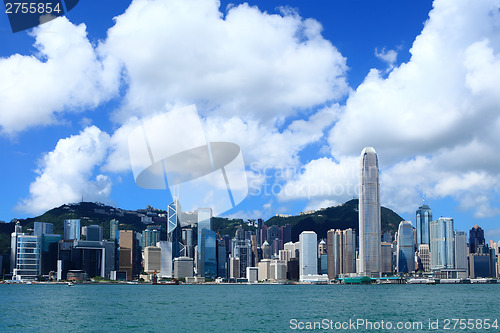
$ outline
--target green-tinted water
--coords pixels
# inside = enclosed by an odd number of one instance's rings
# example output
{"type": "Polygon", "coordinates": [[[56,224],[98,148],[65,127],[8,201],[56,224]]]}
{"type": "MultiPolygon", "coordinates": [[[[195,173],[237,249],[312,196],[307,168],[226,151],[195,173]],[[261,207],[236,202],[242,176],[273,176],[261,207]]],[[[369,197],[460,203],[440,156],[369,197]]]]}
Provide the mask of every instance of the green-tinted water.
{"type": "Polygon", "coordinates": [[[1,314],[0,323],[0,332],[38,331],[43,332],[81,331],[87,332],[136,331],[163,332],[281,332],[308,331],[308,323],[318,322],[323,325],[316,331],[333,332],[495,332],[500,330],[493,327],[487,330],[477,328],[483,319],[500,320],[500,285],[338,285],[191,285],[169,286],[137,285],[79,285],[72,287],[61,285],[0,285],[1,314]],[[444,327],[446,318],[482,320],[460,330],[460,323],[453,329],[454,322],[449,322],[448,329],[444,327]],[[416,325],[414,329],[397,329],[397,323],[416,325]],[[372,328],[363,325],[354,327],[352,323],[362,323],[357,320],[371,321],[372,328]],[[438,320],[438,329],[429,328],[429,319],[434,323],[438,320]],[[352,325],[346,326],[350,319],[352,325]],[[393,325],[391,330],[386,326],[393,325]]]}

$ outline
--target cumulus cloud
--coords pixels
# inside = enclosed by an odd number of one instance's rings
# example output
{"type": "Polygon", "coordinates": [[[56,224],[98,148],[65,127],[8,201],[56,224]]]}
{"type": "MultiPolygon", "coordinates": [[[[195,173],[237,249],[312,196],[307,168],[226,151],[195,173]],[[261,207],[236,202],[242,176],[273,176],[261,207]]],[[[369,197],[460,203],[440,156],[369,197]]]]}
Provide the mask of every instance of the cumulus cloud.
{"type": "Polygon", "coordinates": [[[394,66],[397,60],[397,57],[398,53],[394,50],[387,50],[384,48],[380,51],[377,49],[375,49],[375,56],[388,65],[388,70],[390,70],[395,67],[394,66]]]}
{"type": "Polygon", "coordinates": [[[119,72],[117,63],[108,58],[100,58],[86,36],[86,27],[83,23],[77,26],[71,24],[66,18],[62,17],[34,29],[33,34],[36,40],[34,46],[36,50],[35,55],[25,55],[15,54],[7,58],[0,59],[0,128],[2,133],[13,134],[33,126],[53,124],[65,112],[75,112],[93,108],[112,97],[117,93],[119,82],[119,72]]]}
{"type": "Polygon", "coordinates": [[[36,179],[30,186],[30,195],[21,201],[17,208],[23,211],[33,214],[39,214],[54,207],[70,202],[79,202],[83,196],[85,200],[92,201],[109,202],[109,197],[112,188],[111,179],[106,175],[99,173],[93,177],[95,167],[103,163],[106,156],[110,138],[108,134],[101,131],[96,126],[91,126],[76,135],[59,140],[54,150],[44,155],[39,166],[36,179]]]}
{"type": "Polygon", "coordinates": [[[246,4],[231,7],[225,15],[219,11],[219,2],[215,0],[158,1],[135,0],[123,15],[116,18],[116,24],[108,32],[108,37],[103,46],[104,53],[123,63],[126,70],[128,87],[124,105],[115,118],[122,123],[131,115],[140,115],[157,112],[167,104],[169,108],[176,104],[196,104],[201,114],[229,118],[236,115],[245,119],[271,121],[282,119],[297,112],[344,96],[348,91],[345,74],[347,69],[346,60],[331,43],[321,36],[321,24],[311,19],[304,20],[293,11],[284,10],[282,14],[268,14],[246,4]]]}

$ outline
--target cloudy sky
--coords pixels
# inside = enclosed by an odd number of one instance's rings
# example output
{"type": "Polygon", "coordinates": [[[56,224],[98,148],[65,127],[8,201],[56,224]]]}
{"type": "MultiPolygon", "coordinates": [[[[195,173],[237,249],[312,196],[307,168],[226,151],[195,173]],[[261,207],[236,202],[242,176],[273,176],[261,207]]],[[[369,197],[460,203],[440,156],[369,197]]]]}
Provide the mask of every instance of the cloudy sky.
{"type": "Polygon", "coordinates": [[[99,201],[131,210],[150,205],[165,208],[171,198],[169,191],[140,189],[135,183],[129,159],[128,136],[144,119],[188,105],[196,105],[207,140],[239,144],[245,163],[250,194],[244,201],[223,215],[265,219],[277,213],[291,214],[345,202],[357,196],[360,151],[366,146],[374,146],[379,158],[382,203],[413,223],[424,194],[436,217],[454,217],[457,230],[468,230],[476,223],[484,228],[488,239],[500,240],[500,155],[496,151],[500,145],[500,0],[335,0],[264,0],[260,1],[170,0],[96,1],[84,0],[66,16],[25,32],[11,33],[6,15],[0,15],[0,138],[2,182],[0,209],[0,220],[34,216],[61,204],[80,201],[99,201]]]}

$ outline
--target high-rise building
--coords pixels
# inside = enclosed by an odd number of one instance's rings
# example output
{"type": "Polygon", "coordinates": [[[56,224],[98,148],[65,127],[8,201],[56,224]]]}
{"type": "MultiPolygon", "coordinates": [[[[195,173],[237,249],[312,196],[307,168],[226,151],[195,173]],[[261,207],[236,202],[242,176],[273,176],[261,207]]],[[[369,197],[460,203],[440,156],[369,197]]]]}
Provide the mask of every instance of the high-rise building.
{"type": "Polygon", "coordinates": [[[64,220],[64,234],[63,239],[66,240],[80,240],[81,230],[80,223],[80,219],[66,219],[68,220],[64,220]]]}
{"type": "Polygon", "coordinates": [[[291,241],[291,224],[285,224],[285,225],[280,227],[281,235],[281,239],[283,244],[287,243],[291,241]]]}
{"type": "Polygon", "coordinates": [[[430,223],[430,242],[431,264],[431,270],[450,269],[455,269],[455,241],[454,222],[452,218],[444,218],[442,217],[430,223]]]}
{"type": "Polygon", "coordinates": [[[159,247],[153,246],[149,246],[144,248],[144,271],[148,274],[158,273],[160,272],[161,266],[161,248],[159,247]]]}
{"type": "Polygon", "coordinates": [[[49,234],[53,234],[53,225],[52,223],[38,222],[34,222],[34,235],[41,237],[42,235],[49,234]]]}
{"type": "Polygon", "coordinates": [[[174,259],[174,278],[178,279],[183,278],[189,277],[193,277],[193,269],[194,267],[193,258],[185,257],[179,257],[174,259]]]}
{"type": "Polygon", "coordinates": [[[17,246],[15,261],[15,266],[13,270],[13,280],[35,280],[40,274],[41,247],[40,244],[40,237],[33,235],[21,234],[17,234],[17,241],[16,248],[17,246]]]}
{"type": "Polygon", "coordinates": [[[86,227],[87,231],[86,238],[87,241],[102,241],[103,239],[103,231],[101,226],[97,225],[91,225],[86,227]]]}
{"type": "Polygon", "coordinates": [[[431,263],[430,248],[428,244],[420,244],[418,247],[419,268],[420,271],[426,272],[430,272],[431,270],[431,263]]]}
{"type": "Polygon", "coordinates": [[[421,244],[430,244],[430,231],[429,226],[432,219],[432,211],[428,205],[422,204],[416,212],[416,224],[417,242],[417,246],[421,244]]]}
{"type": "Polygon", "coordinates": [[[215,232],[205,228],[203,228],[201,238],[201,243],[198,245],[201,250],[201,257],[200,257],[198,274],[207,278],[211,279],[215,279],[217,276],[217,268],[216,245],[216,234],[215,232]]]}
{"type": "Polygon", "coordinates": [[[485,245],[485,242],[484,233],[483,229],[476,224],[470,231],[469,234],[469,252],[472,253],[485,253],[480,248],[485,245]]]}
{"type": "Polygon", "coordinates": [[[373,147],[365,147],[361,154],[361,161],[359,199],[359,271],[360,275],[373,276],[379,276],[381,273],[381,228],[379,178],[378,160],[376,152],[373,147]]]}
{"type": "Polygon", "coordinates": [[[109,239],[114,240],[116,237],[116,233],[119,229],[119,221],[115,219],[112,219],[110,222],[110,235],[109,239]]]}
{"type": "Polygon", "coordinates": [[[217,239],[217,276],[223,278],[227,278],[227,257],[228,259],[225,242],[221,239],[217,239]]]}
{"type": "Polygon", "coordinates": [[[342,261],[343,259],[342,268],[342,274],[349,274],[356,273],[356,231],[350,228],[342,231],[342,235],[343,239],[342,240],[343,247],[342,254],[342,261]]]}
{"type": "Polygon", "coordinates": [[[328,271],[328,275],[329,279],[333,279],[339,276],[342,272],[342,258],[343,260],[342,251],[342,230],[336,230],[332,229],[327,232],[327,251],[328,271]]]}
{"type": "Polygon", "coordinates": [[[467,233],[463,231],[455,231],[455,269],[459,270],[463,270],[467,271],[468,267],[467,256],[468,256],[467,241],[467,233]]]}
{"type": "Polygon", "coordinates": [[[233,238],[232,245],[231,257],[240,259],[238,262],[240,266],[240,270],[239,277],[245,277],[246,272],[246,268],[252,266],[252,251],[251,244],[250,240],[246,239],[233,238]]]}
{"type": "Polygon", "coordinates": [[[144,249],[147,247],[151,246],[155,246],[160,240],[160,230],[159,226],[148,226],[142,233],[142,248],[144,249]]]}
{"type": "Polygon", "coordinates": [[[43,235],[40,238],[39,236],[20,233],[17,238],[17,246],[13,278],[22,280],[27,279],[34,279],[41,274],[41,242],[43,235]]]}
{"type": "Polygon", "coordinates": [[[308,275],[318,275],[317,260],[318,257],[317,252],[317,234],[312,231],[303,231],[299,236],[300,247],[299,262],[300,280],[302,280],[308,275]]]}
{"type": "Polygon", "coordinates": [[[392,256],[392,252],[393,252],[392,248],[393,244],[390,242],[382,242],[381,245],[381,249],[382,265],[381,263],[383,273],[391,273],[393,272],[393,268],[392,261],[393,263],[392,256]]]}
{"type": "Polygon", "coordinates": [[[11,245],[10,266],[10,272],[13,273],[13,271],[16,267],[17,247],[17,239],[20,234],[22,234],[22,227],[19,221],[17,221],[15,225],[15,228],[13,233],[11,233],[11,245]]]}
{"type": "MultiPolygon", "coordinates": [[[[203,252],[205,248],[202,244],[203,238],[203,230],[211,230],[212,212],[212,208],[198,208],[197,235],[197,271],[201,276],[205,276],[205,271],[204,262],[203,258],[204,254],[203,252]]],[[[210,244],[210,247],[215,249],[215,244],[210,244]]],[[[214,240],[215,243],[215,237],[214,240]]]]}
{"type": "Polygon", "coordinates": [[[134,279],[136,274],[137,269],[136,264],[137,260],[136,255],[137,247],[137,243],[134,231],[130,230],[120,230],[120,235],[119,258],[119,270],[127,272],[127,280],[129,281],[134,279]]]}
{"type": "Polygon", "coordinates": [[[182,234],[180,222],[180,217],[182,213],[182,210],[178,199],[176,198],[173,202],[168,205],[168,210],[167,233],[167,241],[171,242],[172,246],[172,257],[176,258],[180,256],[183,245],[182,244],[182,234]]]}
{"type": "Polygon", "coordinates": [[[412,223],[408,221],[401,221],[398,228],[397,253],[397,271],[400,273],[407,273],[415,271],[415,252],[414,235],[412,223]]]}
{"type": "Polygon", "coordinates": [[[167,241],[161,241],[157,243],[157,246],[159,246],[161,250],[161,254],[160,275],[162,277],[171,278],[173,275],[173,271],[172,273],[173,268],[172,247],[172,243],[167,241]]]}

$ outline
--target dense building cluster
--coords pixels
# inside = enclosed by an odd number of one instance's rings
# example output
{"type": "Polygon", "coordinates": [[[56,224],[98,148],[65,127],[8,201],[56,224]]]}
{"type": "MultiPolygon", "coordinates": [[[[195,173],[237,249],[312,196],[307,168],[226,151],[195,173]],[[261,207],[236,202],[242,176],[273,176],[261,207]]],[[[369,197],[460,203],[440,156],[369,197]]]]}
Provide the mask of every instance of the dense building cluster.
{"type": "Polygon", "coordinates": [[[183,211],[177,198],[169,206],[165,217],[167,230],[153,224],[152,218],[142,221],[149,224],[141,234],[132,230],[120,230],[119,220],[110,221],[110,237],[104,241],[102,227],[97,225],[81,226],[81,219],[65,219],[63,235],[54,234],[52,223],[35,222],[33,234],[24,233],[18,223],[11,237],[11,273],[14,280],[31,280],[43,277],[56,280],[81,280],[98,277],[115,280],[132,280],[183,279],[188,282],[216,281],[221,282],[280,282],[284,281],[319,282],[343,281],[347,278],[359,277],[380,278],[394,276],[426,276],[445,279],[496,278],[499,272],[498,244],[491,241],[486,245],[483,230],[477,225],[470,230],[468,239],[465,231],[455,231],[453,219],[441,217],[433,221],[432,210],[425,203],[416,210],[416,229],[409,221],[401,221],[396,233],[381,232],[381,217],[378,160],[375,149],[368,147],[362,151],[360,170],[359,230],[329,230],[325,239],[319,239],[314,231],[302,231],[297,242],[292,242],[291,224],[266,226],[261,219],[252,222],[253,228],[238,227],[234,237],[220,235],[212,229],[212,208],[201,208],[190,214],[195,219],[182,220],[183,211]]]}

